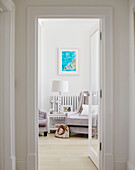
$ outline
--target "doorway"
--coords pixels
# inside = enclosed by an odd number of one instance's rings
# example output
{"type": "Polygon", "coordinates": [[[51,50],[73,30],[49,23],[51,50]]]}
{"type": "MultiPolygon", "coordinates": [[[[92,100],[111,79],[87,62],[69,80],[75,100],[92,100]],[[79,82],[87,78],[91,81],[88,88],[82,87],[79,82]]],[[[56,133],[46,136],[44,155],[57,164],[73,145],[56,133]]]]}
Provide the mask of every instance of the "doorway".
{"type": "Polygon", "coordinates": [[[27,95],[28,93],[27,110],[28,111],[27,118],[28,123],[27,136],[28,141],[27,145],[28,163],[27,165],[29,169],[38,169],[37,156],[37,145],[38,147],[37,138],[37,133],[38,129],[35,125],[37,124],[38,117],[37,116],[38,111],[37,100],[37,82],[37,67],[37,30],[38,18],[44,17],[45,18],[71,18],[69,17],[78,18],[90,18],[94,16],[97,18],[102,18],[103,22],[103,28],[102,32],[103,42],[102,55],[103,53],[102,67],[103,73],[102,78],[103,82],[102,86],[103,94],[103,101],[104,103],[102,108],[104,115],[102,121],[102,125],[104,134],[102,134],[103,149],[102,152],[101,169],[107,170],[107,168],[113,169],[113,154],[112,150],[113,146],[113,136],[112,132],[113,122],[112,118],[113,112],[113,95],[112,97],[113,91],[113,82],[112,84],[113,76],[113,62],[112,58],[113,54],[112,37],[112,9],[107,7],[84,7],[80,9],[79,7],[74,8],[66,7],[55,7],[57,8],[49,7],[37,8],[29,8],[28,13],[28,70],[27,74],[28,78],[27,95]],[[105,141],[110,139],[108,145],[105,145],[105,141]],[[105,158],[105,160],[102,159],[105,158]],[[81,10],[81,15],[80,13],[81,10]]]}
{"type": "MultiPolygon", "coordinates": [[[[60,125],[61,119],[65,117],[65,115],[55,115],[58,111],[53,107],[51,111],[56,112],[50,115],[50,102],[53,102],[53,105],[57,107],[55,102],[56,101],[57,94],[54,95],[51,91],[52,84],[54,79],[64,80],[68,81],[69,87],[68,96],[62,96],[63,101],[62,106],[68,105],[72,106],[72,111],[77,112],[75,111],[79,108],[75,108],[78,102],[74,101],[81,91],[87,91],[91,94],[92,98],[93,104],[90,104],[91,111],[87,112],[85,104],[84,107],[85,111],[78,113],[89,117],[88,120],[92,117],[94,123],[89,129],[92,127],[92,131],[87,128],[83,125],[79,124],[80,132],[76,132],[77,127],[73,123],[71,128],[74,133],[79,134],[87,134],[94,137],[90,138],[89,136],[89,148],[93,149],[88,149],[88,142],[86,142],[86,151],[85,157],[90,157],[98,169],[99,167],[99,149],[98,130],[100,127],[99,121],[100,116],[98,115],[100,112],[99,108],[99,104],[100,99],[98,98],[100,90],[99,77],[99,54],[100,56],[99,47],[100,41],[99,37],[100,33],[100,19],[84,19],[78,18],[56,19],[42,19],[44,18],[38,20],[38,106],[39,110],[45,112],[49,120],[48,123],[48,127],[49,137],[45,137],[39,138],[39,156],[42,161],[42,152],[45,147],[45,143],[51,138],[51,140],[59,144],[57,139],[56,142],[50,134],[50,130],[54,130],[56,123],[60,125]],[[59,59],[59,48],[69,49],[68,51],[75,49],[75,52],[78,51],[79,68],[78,69],[79,74],[75,76],[70,74],[65,76],[64,74],[61,76],[58,71],[59,67],[58,63],[59,59]],[[96,156],[92,158],[92,153],[95,147],[96,156]],[[91,139],[95,140],[94,141],[94,145],[91,145],[91,139]],[[94,112],[93,115],[88,113],[90,112],[94,112]],[[93,101],[97,99],[97,103],[93,101]],[[70,104],[72,99],[72,105],[70,104]],[[42,146],[44,142],[44,147],[42,146]],[[88,150],[90,151],[88,155],[88,150]]],[[[76,143],[82,142],[81,136],[79,136],[76,141],[76,143]]],[[[85,119],[82,115],[82,120],[80,121],[85,121],[85,119]]],[[[56,153],[56,156],[52,155],[51,156],[58,158],[56,153]]],[[[70,145],[73,140],[69,140],[70,145]]],[[[46,154],[44,150],[44,160],[46,154]]],[[[44,133],[47,131],[42,128],[44,133]]],[[[68,153],[65,149],[65,154],[68,153]]],[[[44,164],[40,161],[39,159],[40,164],[44,164]]],[[[41,133],[41,126],[40,128],[39,128],[41,133]]],[[[78,121],[74,123],[79,123],[78,121]]],[[[54,146],[49,146],[50,148],[54,146]]],[[[80,159],[81,161],[81,154],[80,159]]]]}

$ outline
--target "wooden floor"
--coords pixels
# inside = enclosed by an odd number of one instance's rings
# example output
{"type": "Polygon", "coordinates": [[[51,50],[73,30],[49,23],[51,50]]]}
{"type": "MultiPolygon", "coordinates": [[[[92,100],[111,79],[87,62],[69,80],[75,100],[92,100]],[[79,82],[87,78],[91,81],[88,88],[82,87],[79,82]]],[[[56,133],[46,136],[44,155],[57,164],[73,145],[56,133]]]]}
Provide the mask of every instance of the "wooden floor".
{"type": "Polygon", "coordinates": [[[74,136],[69,139],[62,139],[54,137],[54,134],[50,134],[46,137],[42,136],[39,137],[39,170],[97,170],[93,163],[92,163],[88,157],[88,140],[86,137],[74,136]]]}

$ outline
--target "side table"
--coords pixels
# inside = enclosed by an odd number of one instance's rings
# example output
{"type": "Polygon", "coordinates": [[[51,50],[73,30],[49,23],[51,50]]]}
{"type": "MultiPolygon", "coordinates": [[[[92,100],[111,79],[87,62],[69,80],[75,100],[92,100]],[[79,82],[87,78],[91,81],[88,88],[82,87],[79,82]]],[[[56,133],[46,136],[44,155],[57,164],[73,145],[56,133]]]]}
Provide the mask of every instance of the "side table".
{"type": "Polygon", "coordinates": [[[65,127],[65,118],[66,116],[62,113],[56,113],[50,114],[49,112],[48,117],[48,132],[49,134],[51,130],[57,130],[60,125],[64,125],[65,127]]]}

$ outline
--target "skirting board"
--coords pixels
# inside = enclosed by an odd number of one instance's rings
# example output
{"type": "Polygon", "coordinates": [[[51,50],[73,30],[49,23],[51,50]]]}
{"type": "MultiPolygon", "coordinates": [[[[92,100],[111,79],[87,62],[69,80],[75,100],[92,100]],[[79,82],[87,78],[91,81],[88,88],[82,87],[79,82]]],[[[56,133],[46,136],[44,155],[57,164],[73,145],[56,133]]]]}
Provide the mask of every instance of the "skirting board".
{"type": "Polygon", "coordinates": [[[114,163],[114,169],[117,170],[127,170],[127,160],[121,159],[115,159],[113,163],[114,163]]]}
{"type": "Polygon", "coordinates": [[[33,153],[28,153],[27,160],[27,170],[33,170],[38,169],[37,166],[38,165],[37,160],[37,155],[33,153]]]}
{"type": "Polygon", "coordinates": [[[104,156],[105,164],[105,168],[103,169],[108,170],[113,170],[113,155],[111,154],[105,154],[104,156]]]}
{"type": "Polygon", "coordinates": [[[26,170],[26,162],[24,161],[16,161],[16,170],[26,170]]]}
{"type": "Polygon", "coordinates": [[[10,157],[7,158],[9,159],[5,159],[3,166],[4,170],[10,170],[8,169],[12,170],[16,170],[16,157],[14,156],[10,157]]]}
{"type": "Polygon", "coordinates": [[[12,165],[12,170],[16,170],[16,158],[17,157],[13,156],[11,158],[11,165],[12,163],[11,167],[12,165]]]}
{"type": "Polygon", "coordinates": [[[127,170],[135,170],[135,166],[132,165],[134,164],[130,164],[132,163],[128,161],[127,164],[127,170]]]}

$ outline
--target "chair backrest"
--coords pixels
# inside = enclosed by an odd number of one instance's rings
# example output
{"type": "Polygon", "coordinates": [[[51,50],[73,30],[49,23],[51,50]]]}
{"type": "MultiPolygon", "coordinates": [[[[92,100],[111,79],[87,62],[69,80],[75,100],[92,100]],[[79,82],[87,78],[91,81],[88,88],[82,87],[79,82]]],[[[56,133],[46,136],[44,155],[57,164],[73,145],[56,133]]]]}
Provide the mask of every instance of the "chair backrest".
{"type": "Polygon", "coordinates": [[[41,118],[46,119],[47,117],[47,113],[45,112],[39,111],[39,118],[41,118]]]}
{"type": "Polygon", "coordinates": [[[84,91],[80,92],[80,93],[78,106],[77,113],[81,113],[83,109],[82,106],[83,104],[88,105],[89,103],[89,95],[90,95],[88,91],[84,91]]]}

